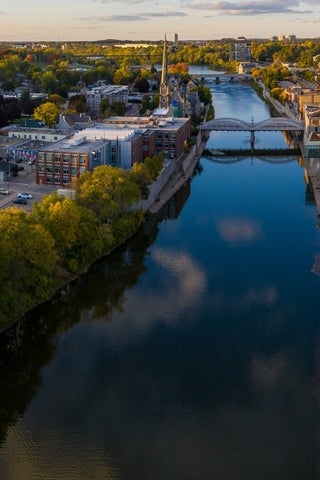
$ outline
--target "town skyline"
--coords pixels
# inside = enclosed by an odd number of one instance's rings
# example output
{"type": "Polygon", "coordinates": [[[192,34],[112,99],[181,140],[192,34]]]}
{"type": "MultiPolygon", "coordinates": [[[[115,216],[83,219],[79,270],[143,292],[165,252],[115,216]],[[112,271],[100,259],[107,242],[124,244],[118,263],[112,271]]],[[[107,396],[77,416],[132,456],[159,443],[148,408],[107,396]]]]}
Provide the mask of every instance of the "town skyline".
{"type": "Polygon", "coordinates": [[[206,40],[244,36],[248,38],[268,38],[282,35],[286,37],[294,35],[298,38],[315,38],[319,37],[320,8],[317,0],[279,0],[266,0],[260,1],[234,0],[229,2],[217,1],[203,1],[173,0],[169,3],[156,3],[145,0],[74,0],[65,1],[57,0],[53,3],[46,3],[35,0],[27,2],[20,0],[12,0],[0,9],[0,24],[1,28],[0,41],[6,42],[33,41],[93,41],[111,38],[122,40],[139,41],[145,40],[152,41],[162,40],[165,34],[170,40],[176,32],[181,40],[206,40]]]}

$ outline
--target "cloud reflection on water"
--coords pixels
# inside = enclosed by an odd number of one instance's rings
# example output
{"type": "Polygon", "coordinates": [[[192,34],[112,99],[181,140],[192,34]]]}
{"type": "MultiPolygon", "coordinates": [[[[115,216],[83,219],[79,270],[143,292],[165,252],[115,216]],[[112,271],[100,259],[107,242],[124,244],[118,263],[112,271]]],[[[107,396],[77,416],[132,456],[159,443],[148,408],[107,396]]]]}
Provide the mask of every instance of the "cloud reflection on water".
{"type": "Polygon", "coordinates": [[[260,223],[247,218],[243,218],[229,217],[230,218],[218,219],[216,225],[218,231],[221,238],[229,243],[234,245],[236,244],[251,243],[258,240],[262,238],[263,232],[260,223]]]}

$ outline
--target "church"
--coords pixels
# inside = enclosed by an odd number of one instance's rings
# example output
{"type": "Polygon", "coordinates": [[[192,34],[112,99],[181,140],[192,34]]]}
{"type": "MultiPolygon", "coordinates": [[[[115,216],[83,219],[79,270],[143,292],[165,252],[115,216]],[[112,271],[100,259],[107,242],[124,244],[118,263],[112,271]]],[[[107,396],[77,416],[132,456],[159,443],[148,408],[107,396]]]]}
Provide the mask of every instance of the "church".
{"type": "Polygon", "coordinates": [[[187,84],[181,82],[180,74],[168,74],[168,56],[166,35],[164,41],[161,77],[159,91],[159,107],[153,111],[153,116],[170,117],[181,118],[190,117],[193,115],[199,116],[201,112],[201,103],[199,99],[197,89],[197,83],[190,78],[187,84]]]}

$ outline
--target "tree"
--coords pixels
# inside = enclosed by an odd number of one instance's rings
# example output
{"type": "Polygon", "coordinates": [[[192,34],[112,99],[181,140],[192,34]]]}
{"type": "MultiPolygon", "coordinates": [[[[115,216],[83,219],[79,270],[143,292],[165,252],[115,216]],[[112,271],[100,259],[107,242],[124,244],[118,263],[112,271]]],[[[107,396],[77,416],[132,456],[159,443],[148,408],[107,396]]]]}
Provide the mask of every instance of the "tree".
{"type": "Polygon", "coordinates": [[[56,122],[57,118],[59,114],[59,108],[54,103],[50,102],[46,102],[38,106],[34,111],[34,115],[33,115],[35,119],[42,121],[50,127],[52,127],[56,122]]]}
{"type": "Polygon", "coordinates": [[[99,227],[97,219],[92,211],[90,211],[73,200],[60,196],[53,192],[42,200],[43,201],[33,206],[32,217],[46,228],[54,239],[59,262],[71,272],[76,272],[88,262],[102,253],[104,242],[99,227]]]}
{"type": "Polygon", "coordinates": [[[60,95],[55,93],[50,95],[48,101],[53,103],[60,108],[62,107],[65,102],[65,99],[60,95]]]}
{"type": "Polygon", "coordinates": [[[7,318],[12,318],[12,311],[19,317],[35,304],[45,300],[52,286],[53,272],[56,260],[54,245],[54,240],[44,226],[36,222],[22,210],[17,208],[10,208],[0,211],[0,249],[1,253],[0,264],[0,281],[1,285],[0,308],[0,323],[2,327],[7,318]]]}
{"type": "Polygon", "coordinates": [[[129,171],[109,166],[100,166],[95,168],[92,173],[86,172],[78,179],[77,188],[79,203],[93,210],[101,223],[109,223],[124,210],[140,199],[140,193],[138,185],[135,182],[129,171]]]}
{"type": "Polygon", "coordinates": [[[53,72],[47,71],[42,75],[40,82],[40,85],[43,90],[51,94],[56,92],[57,85],[57,81],[56,77],[53,72]]]}
{"type": "Polygon", "coordinates": [[[147,79],[146,78],[138,77],[135,81],[134,86],[138,91],[142,93],[146,93],[149,92],[149,83],[147,79]]]}
{"type": "Polygon", "coordinates": [[[89,112],[89,108],[86,103],[86,99],[85,95],[79,94],[75,95],[73,95],[70,99],[68,103],[68,110],[71,111],[79,113],[89,112]]]}

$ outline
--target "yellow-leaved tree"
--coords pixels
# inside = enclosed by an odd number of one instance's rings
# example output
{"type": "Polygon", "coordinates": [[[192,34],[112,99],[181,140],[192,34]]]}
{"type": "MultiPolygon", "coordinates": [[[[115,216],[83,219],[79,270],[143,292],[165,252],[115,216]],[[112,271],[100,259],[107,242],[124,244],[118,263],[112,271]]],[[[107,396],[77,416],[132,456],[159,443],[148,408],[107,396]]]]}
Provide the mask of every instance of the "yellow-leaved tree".
{"type": "Polygon", "coordinates": [[[51,102],[45,102],[37,107],[34,111],[33,117],[37,120],[39,120],[43,122],[50,127],[54,126],[58,118],[59,112],[59,108],[55,103],[51,102]]]}

